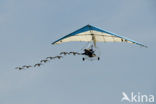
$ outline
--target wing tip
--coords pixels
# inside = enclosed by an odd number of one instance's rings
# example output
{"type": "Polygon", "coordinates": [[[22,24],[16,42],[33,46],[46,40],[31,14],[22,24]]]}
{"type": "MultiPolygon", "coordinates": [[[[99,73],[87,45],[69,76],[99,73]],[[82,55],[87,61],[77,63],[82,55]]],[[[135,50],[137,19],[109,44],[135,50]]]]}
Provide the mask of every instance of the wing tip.
{"type": "Polygon", "coordinates": [[[143,46],[143,47],[148,48],[148,46],[144,45],[143,46]]]}
{"type": "Polygon", "coordinates": [[[55,45],[56,42],[52,42],[54,43],[50,43],[53,45],[55,45]]]}
{"type": "Polygon", "coordinates": [[[136,44],[141,46],[145,48],[148,48],[148,46],[142,44],[136,43],[136,44]]]}

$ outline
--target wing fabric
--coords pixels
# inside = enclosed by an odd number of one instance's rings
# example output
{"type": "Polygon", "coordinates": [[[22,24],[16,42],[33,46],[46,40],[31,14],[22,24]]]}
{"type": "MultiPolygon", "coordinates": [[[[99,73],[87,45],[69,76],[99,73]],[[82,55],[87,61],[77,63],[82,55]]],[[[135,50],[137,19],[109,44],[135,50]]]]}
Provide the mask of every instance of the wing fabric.
{"type": "Polygon", "coordinates": [[[134,41],[120,36],[112,33],[106,32],[105,32],[91,31],[94,33],[92,34],[96,34],[95,35],[96,42],[125,42],[133,44],[139,45],[143,47],[148,47],[144,45],[134,41]]]}
{"type": "Polygon", "coordinates": [[[52,43],[53,44],[59,44],[65,42],[77,41],[88,42],[93,41],[92,35],[93,36],[94,34],[95,41],[98,42],[125,42],[134,44],[139,45],[143,47],[148,47],[144,45],[134,41],[120,36],[113,33],[108,32],[95,27],[90,25],[86,25],[88,26],[85,26],[82,28],[68,35],[67,35],[60,39],[52,43]]]}

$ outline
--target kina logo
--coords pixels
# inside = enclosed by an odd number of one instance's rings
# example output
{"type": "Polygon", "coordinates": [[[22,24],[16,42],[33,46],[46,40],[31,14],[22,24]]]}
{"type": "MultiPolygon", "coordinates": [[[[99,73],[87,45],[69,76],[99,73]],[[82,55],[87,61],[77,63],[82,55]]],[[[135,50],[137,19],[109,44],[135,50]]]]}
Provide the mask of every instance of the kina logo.
{"type": "Polygon", "coordinates": [[[121,102],[125,102],[134,103],[154,103],[154,95],[148,95],[139,93],[141,92],[136,93],[132,92],[129,94],[129,96],[124,92],[122,92],[122,96],[123,96],[121,100],[121,102]]]}

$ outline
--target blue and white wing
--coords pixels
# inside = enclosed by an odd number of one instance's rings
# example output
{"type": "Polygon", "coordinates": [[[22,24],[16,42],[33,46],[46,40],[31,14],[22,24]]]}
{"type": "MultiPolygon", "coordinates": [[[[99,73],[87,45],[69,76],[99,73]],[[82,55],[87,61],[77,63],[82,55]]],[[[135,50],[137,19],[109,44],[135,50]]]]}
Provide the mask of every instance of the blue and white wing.
{"type": "Polygon", "coordinates": [[[93,37],[94,37],[94,41],[99,42],[125,42],[134,44],[144,47],[148,47],[144,45],[135,41],[131,40],[126,38],[110,32],[102,30],[93,26],[89,25],[86,26],[70,34],[63,37],[52,43],[53,44],[59,44],[64,42],[79,41],[85,42],[89,42],[93,41],[93,37]]]}

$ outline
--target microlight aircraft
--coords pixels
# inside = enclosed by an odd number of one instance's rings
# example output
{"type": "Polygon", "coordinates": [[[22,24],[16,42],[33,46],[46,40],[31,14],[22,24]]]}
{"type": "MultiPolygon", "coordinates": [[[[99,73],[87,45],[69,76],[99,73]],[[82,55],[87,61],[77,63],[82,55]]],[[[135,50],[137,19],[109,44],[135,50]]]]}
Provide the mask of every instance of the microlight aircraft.
{"type": "Polygon", "coordinates": [[[98,42],[124,42],[133,44],[138,45],[142,47],[148,47],[144,45],[135,41],[129,39],[119,35],[103,30],[98,28],[94,26],[88,25],[87,25],[83,27],[63,37],[59,39],[52,43],[53,45],[60,44],[66,42],[76,42],[74,41],[83,42],[88,42],[90,43],[88,47],[84,49],[82,55],[86,56],[82,58],[84,62],[85,59],[95,59],[100,60],[100,58],[98,54],[97,55],[98,51],[96,44],[98,42]]]}

